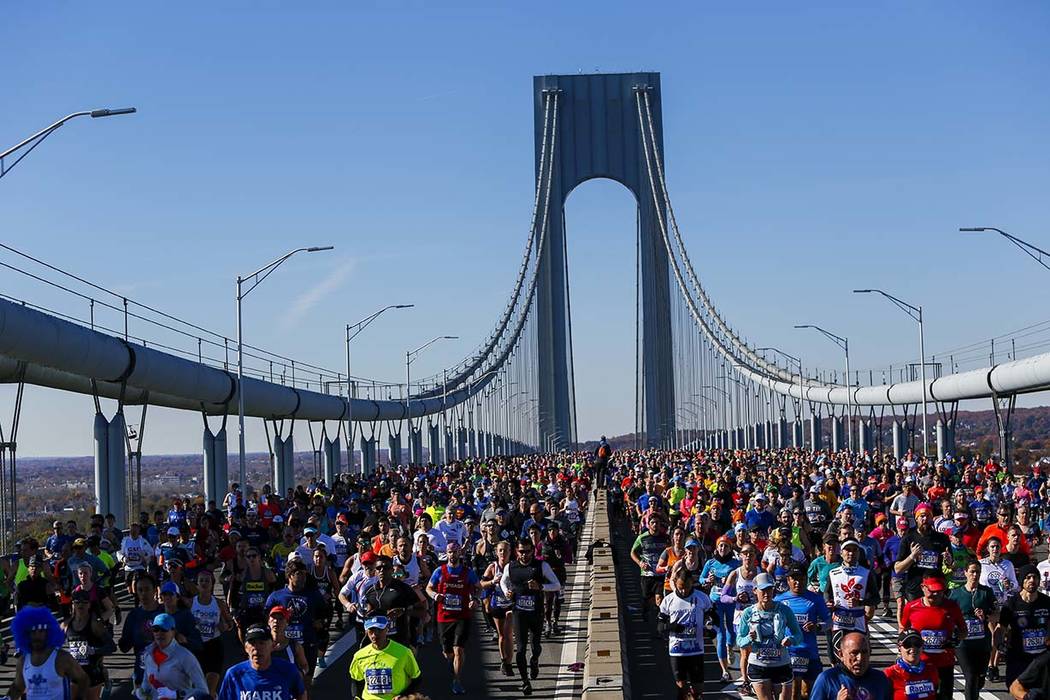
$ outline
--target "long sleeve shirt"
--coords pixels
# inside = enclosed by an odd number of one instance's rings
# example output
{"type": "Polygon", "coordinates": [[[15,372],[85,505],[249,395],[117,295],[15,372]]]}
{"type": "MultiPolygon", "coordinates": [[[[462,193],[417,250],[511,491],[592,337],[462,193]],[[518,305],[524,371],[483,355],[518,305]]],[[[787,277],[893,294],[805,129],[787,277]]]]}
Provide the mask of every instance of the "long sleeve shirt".
{"type": "Polygon", "coordinates": [[[183,697],[193,693],[208,694],[208,685],[199,663],[191,652],[176,641],[172,642],[160,652],[167,657],[158,663],[154,644],[148,645],[143,654],[143,677],[138,689],[140,697],[149,698],[157,697],[159,688],[167,688],[178,692],[183,697]]]}

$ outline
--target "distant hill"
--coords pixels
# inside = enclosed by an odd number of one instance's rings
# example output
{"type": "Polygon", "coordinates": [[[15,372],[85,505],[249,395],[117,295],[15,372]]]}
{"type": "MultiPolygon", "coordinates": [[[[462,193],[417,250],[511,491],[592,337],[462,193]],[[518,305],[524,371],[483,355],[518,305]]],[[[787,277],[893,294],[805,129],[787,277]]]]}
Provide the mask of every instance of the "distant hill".
{"type": "MultiPolygon", "coordinates": [[[[1014,460],[1021,464],[1027,464],[1045,456],[1050,456],[1050,407],[1015,408],[1010,425],[1013,435],[1014,460]]],[[[998,429],[994,410],[979,411],[959,411],[957,416],[956,449],[961,456],[968,456],[975,452],[984,456],[998,451],[999,444],[998,429]]],[[[608,440],[614,449],[632,449],[635,445],[636,434],[630,433],[625,435],[609,436],[608,440]]],[[[883,424],[883,443],[889,446],[891,423],[888,415],[883,424]]],[[[826,444],[830,443],[830,421],[826,417],[822,423],[826,444]]],[[[581,449],[592,450],[596,448],[598,440],[589,440],[581,444],[581,449]]],[[[931,413],[929,417],[931,433],[939,416],[931,413]]],[[[921,426],[921,416],[915,425],[921,426]]]]}

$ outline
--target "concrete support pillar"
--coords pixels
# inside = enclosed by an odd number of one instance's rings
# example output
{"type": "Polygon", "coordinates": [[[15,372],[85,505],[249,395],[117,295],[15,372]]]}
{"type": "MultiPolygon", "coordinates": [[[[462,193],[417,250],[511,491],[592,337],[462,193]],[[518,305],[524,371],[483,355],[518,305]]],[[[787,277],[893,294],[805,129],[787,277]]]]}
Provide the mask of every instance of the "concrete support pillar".
{"type": "Polygon", "coordinates": [[[226,492],[230,485],[229,475],[228,456],[227,430],[224,424],[219,431],[214,434],[214,476],[217,488],[216,496],[212,497],[220,508],[226,492]]]}
{"type": "Polygon", "coordinates": [[[360,440],[360,444],[362,464],[361,471],[363,476],[369,476],[376,471],[377,463],[377,440],[374,438],[366,439],[363,435],[360,440]]]}
{"type": "Polygon", "coordinates": [[[469,455],[468,448],[468,430],[462,426],[457,429],[457,450],[456,454],[458,460],[463,461],[467,459],[469,455]]]}
{"type": "Polygon", "coordinates": [[[746,442],[746,429],[742,426],[737,428],[738,437],[737,440],[737,445],[744,449],[746,442]]]}
{"type": "Polygon", "coordinates": [[[410,463],[414,465],[420,465],[424,464],[423,453],[422,429],[414,427],[410,429],[410,463]]]}
{"type": "Polygon", "coordinates": [[[792,446],[798,449],[804,448],[804,435],[803,422],[797,419],[792,422],[791,430],[792,436],[792,446]]]}
{"type": "Polygon", "coordinates": [[[488,457],[495,456],[494,447],[494,435],[490,432],[484,432],[485,444],[485,452],[484,456],[488,457]]]}
{"type": "Polygon", "coordinates": [[[275,496],[284,499],[288,485],[286,481],[284,466],[285,455],[283,446],[284,444],[284,439],[276,435],[273,440],[272,447],[274,453],[275,459],[273,480],[275,496]]]}
{"type": "Polygon", "coordinates": [[[839,452],[846,449],[846,444],[843,420],[839,417],[833,417],[831,421],[831,448],[833,452],[839,452]]]}
{"type": "Polygon", "coordinates": [[[873,424],[871,420],[857,420],[857,434],[856,449],[859,454],[873,449],[873,424]]]}
{"type": "Polygon", "coordinates": [[[330,487],[334,484],[337,476],[341,470],[341,464],[342,452],[339,439],[332,440],[326,436],[323,441],[323,445],[322,458],[325,483],[330,487]]]}
{"type": "Polygon", "coordinates": [[[899,461],[907,451],[907,436],[905,426],[903,421],[895,420],[892,427],[892,438],[894,458],[899,461]]]}
{"type": "Polygon", "coordinates": [[[205,502],[216,501],[219,505],[224,495],[224,487],[216,479],[216,440],[210,429],[206,425],[203,434],[203,456],[204,470],[203,474],[205,502]]]}
{"type": "Polygon", "coordinates": [[[810,444],[812,452],[817,452],[823,449],[821,419],[817,416],[813,415],[808,421],[810,434],[810,444]]]}
{"type": "Polygon", "coordinates": [[[447,427],[444,431],[444,464],[455,460],[456,450],[456,444],[454,438],[453,431],[447,427]]]}
{"type": "Polygon", "coordinates": [[[765,439],[766,435],[765,427],[763,423],[757,423],[749,427],[753,435],[751,442],[752,442],[752,447],[759,449],[764,449],[766,445],[765,439]]]}
{"type": "Polygon", "coordinates": [[[95,493],[95,512],[104,515],[110,511],[110,502],[109,483],[110,477],[108,443],[108,422],[101,413],[96,413],[93,426],[94,436],[94,471],[95,493]]]}
{"type": "Polygon", "coordinates": [[[776,446],[781,449],[786,449],[789,445],[789,425],[786,419],[781,418],[777,424],[777,435],[776,446]]]}
{"type": "Polygon", "coordinates": [[[469,457],[475,459],[479,457],[479,446],[478,433],[476,429],[472,428],[467,430],[468,438],[468,445],[467,445],[469,457]]]}
{"type": "Polygon", "coordinates": [[[938,460],[943,460],[947,454],[955,455],[955,436],[954,421],[943,422],[943,419],[937,419],[936,428],[937,456],[938,460]]]}
{"type": "Polygon", "coordinates": [[[122,413],[117,413],[109,423],[108,430],[108,460],[109,478],[108,482],[109,498],[109,506],[108,513],[115,514],[117,526],[127,527],[126,456],[126,440],[125,421],[122,413]]]}
{"type": "Polygon", "coordinates": [[[402,464],[402,455],[401,434],[390,432],[388,435],[388,445],[389,463],[392,465],[398,465],[402,464]]]}
{"type": "Polygon", "coordinates": [[[441,444],[440,435],[440,429],[438,425],[429,423],[427,427],[428,437],[429,462],[436,464],[442,464],[441,444]]]}

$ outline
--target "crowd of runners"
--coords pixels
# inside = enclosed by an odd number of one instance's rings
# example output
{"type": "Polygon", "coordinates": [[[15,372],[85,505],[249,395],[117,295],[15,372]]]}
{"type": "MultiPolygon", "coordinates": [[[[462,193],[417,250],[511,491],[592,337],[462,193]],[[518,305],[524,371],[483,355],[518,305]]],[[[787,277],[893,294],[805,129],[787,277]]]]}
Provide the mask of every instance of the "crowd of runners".
{"type": "Polygon", "coordinates": [[[174,500],[169,510],[143,514],[123,532],[112,517],[93,516],[85,533],[72,521],[55,521],[53,533],[42,541],[23,538],[16,556],[0,560],[0,605],[17,609],[11,625],[11,655],[16,673],[8,695],[31,700],[97,699],[110,688],[107,660],[119,651],[134,653],[133,695],[143,699],[291,700],[307,697],[316,667],[324,668],[331,632],[357,635],[344,697],[364,700],[420,697],[448,674],[420,667],[416,654],[426,645],[439,646],[451,672],[451,694],[465,694],[461,676],[479,661],[466,658],[467,641],[479,629],[498,643],[502,675],[517,678],[522,695],[531,695],[544,639],[558,638],[567,568],[574,560],[590,496],[590,465],[586,458],[568,456],[477,459],[445,466],[383,468],[369,477],[342,475],[330,486],[315,479],[280,497],[267,487],[246,494],[234,483],[222,503],[174,500]],[[224,658],[223,635],[236,635],[248,660],[224,658]]]}
{"type": "Polygon", "coordinates": [[[364,700],[423,697],[440,675],[453,694],[464,694],[463,674],[477,670],[465,653],[471,634],[490,634],[499,651],[501,675],[516,677],[522,695],[531,695],[544,639],[559,637],[566,569],[586,543],[580,541],[593,481],[607,489],[613,515],[637,530],[629,551],[642,583],[642,613],[666,641],[671,671],[683,699],[703,695],[705,649],[713,644],[722,682],[761,699],[948,700],[958,687],[971,700],[986,686],[1031,700],[1043,697],[1050,683],[1050,558],[1045,555],[1050,493],[1040,465],[1007,470],[995,460],[928,460],[918,456],[856,455],[796,451],[624,451],[615,453],[603,439],[595,453],[475,460],[443,466],[386,468],[368,477],[342,475],[330,486],[314,480],[280,497],[265,487],[246,496],[235,483],[221,503],[174,501],[169,510],[143,514],[123,532],[111,517],[94,516],[85,533],[73,522],[56,521],[49,538],[21,540],[17,556],[0,560],[0,606],[15,608],[9,652],[17,669],[10,696],[46,700],[76,696],[97,700],[108,685],[107,658],[120,651],[134,653],[133,693],[143,699],[289,700],[307,697],[316,667],[324,668],[331,632],[355,634],[345,696],[364,700]],[[874,624],[894,626],[897,658],[887,669],[871,667],[874,624]],[[416,655],[426,644],[442,650],[449,672],[421,668],[416,655]],[[248,660],[225,658],[223,635],[235,635],[248,660]]]}
{"type": "Polygon", "coordinates": [[[957,689],[975,700],[983,687],[1030,700],[1050,696],[1050,561],[1047,557],[1048,486],[1041,464],[1005,469],[996,459],[928,460],[910,452],[896,460],[892,455],[743,450],[725,451],[621,453],[614,456],[603,477],[613,495],[619,517],[628,519],[639,535],[630,550],[642,582],[643,612],[666,640],[672,670],[682,698],[700,698],[704,679],[705,637],[713,640],[723,684],[737,683],[741,694],[762,699],[949,700],[957,689]],[[877,637],[896,645],[897,660],[887,668],[872,668],[871,649],[877,637]],[[875,634],[873,620],[897,630],[895,635],[875,634]]]}

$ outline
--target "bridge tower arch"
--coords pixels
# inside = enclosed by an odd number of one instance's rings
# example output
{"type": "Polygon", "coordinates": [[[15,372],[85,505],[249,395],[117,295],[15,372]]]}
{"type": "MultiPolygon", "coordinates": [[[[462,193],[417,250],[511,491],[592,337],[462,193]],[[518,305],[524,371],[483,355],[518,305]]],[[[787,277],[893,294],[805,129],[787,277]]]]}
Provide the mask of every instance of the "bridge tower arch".
{"type": "MultiPolygon", "coordinates": [[[[659,223],[666,212],[656,209],[650,185],[635,94],[637,90],[648,90],[652,112],[657,153],[663,155],[661,91],[659,73],[542,75],[534,78],[536,178],[540,179],[545,97],[551,91],[558,91],[558,114],[547,233],[543,242],[537,292],[537,345],[540,443],[550,440],[560,449],[577,441],[568,295],[564,207],[568,195],[580,184],[592,178],[608,178],[620,183],[633,193],[638,204],[639,296],[639,372],[636,378],[640,426],[645,446],[670,446],[675,434],[674,372],[668,259],[659,223]]],[[[601,264],[601,251],[596,251],[588,264],[601,264]]]]}

